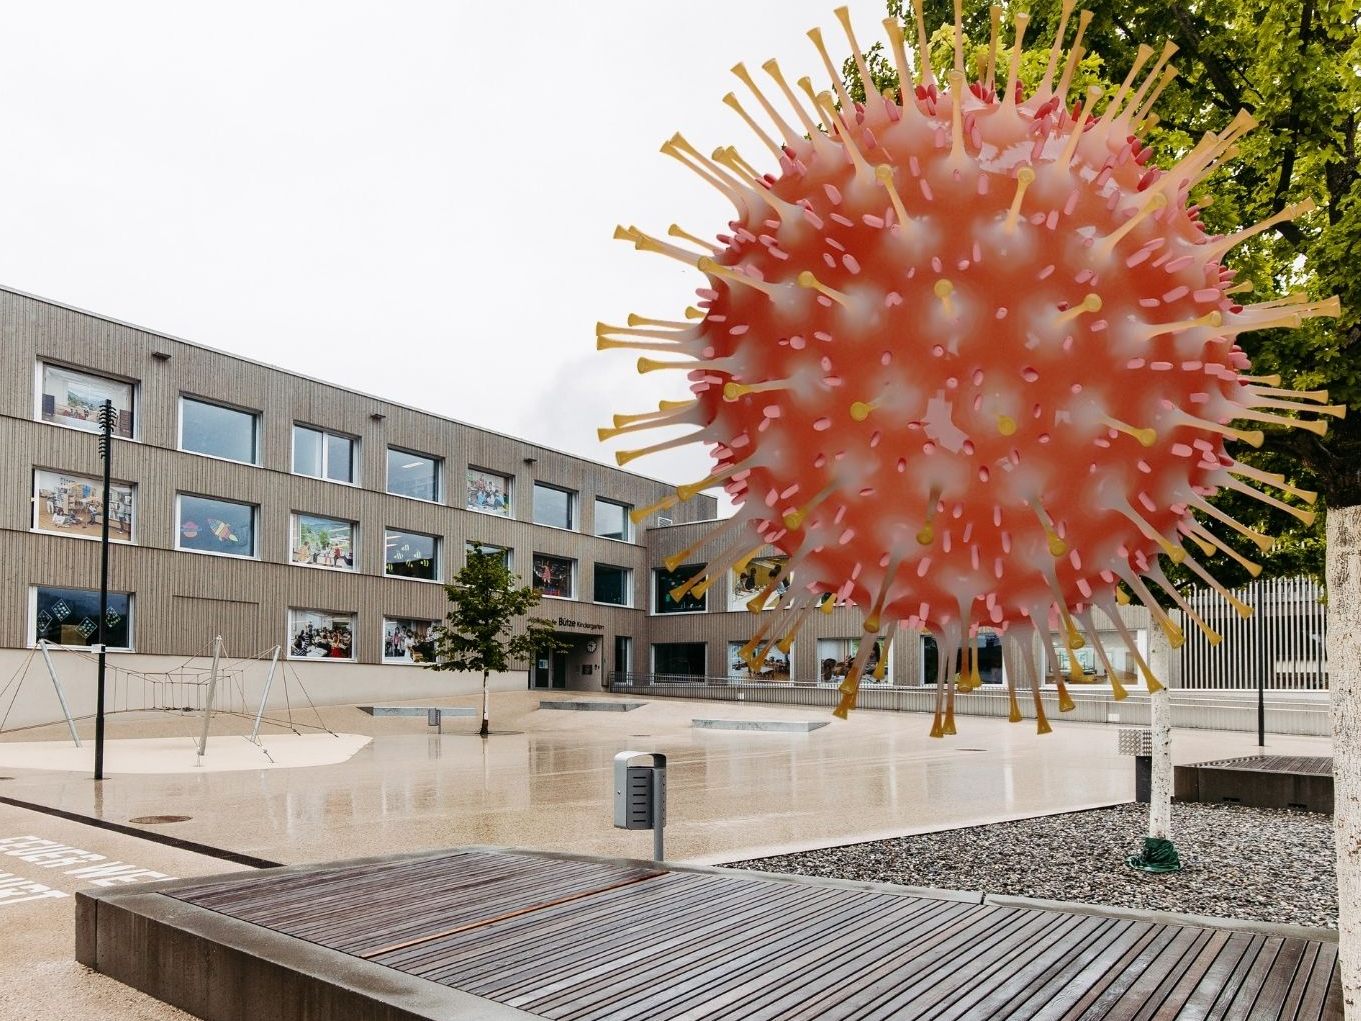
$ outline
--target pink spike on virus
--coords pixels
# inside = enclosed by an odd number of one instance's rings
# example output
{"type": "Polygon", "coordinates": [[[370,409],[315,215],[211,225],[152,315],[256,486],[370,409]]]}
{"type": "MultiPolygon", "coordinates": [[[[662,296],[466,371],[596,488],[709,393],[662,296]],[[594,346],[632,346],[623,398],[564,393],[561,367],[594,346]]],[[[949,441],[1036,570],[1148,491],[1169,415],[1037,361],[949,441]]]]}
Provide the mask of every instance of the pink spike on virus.
{"type": "MultiPolygon", "coordinates": [[[[1106,661],[1089,616],[1093,605],[1110,613],[1151,691],[1160,687],[1117,616],[1125,585],[1178,645],[1184,638],[1145,584],[1153,582],[1203,628],[1159,567],[1159,555],[1184,565],[1247,614],[1181,544],[1236,555],[1191,514],[1196,509],[1266,545],[1269,541],[1205,502],[1220,488],[1233,488],[1307,519],[1311,515],[1248,486],[1249,479],[1313,501],[1278,477],[1238,463],[1225,453],[1226,438],[1260,446],[1263,434],[1236,421],[1323,430],[1324,422],[1291,417],[1306,409],[1341,416],[1324,394],[1283,391],[1277,378],[1253,377],[1236,335],[1339,313],[1337,298],[1310,302],[1302,294],[1243,307],[1223,258],[1235,244],[1313,207],[1306,201],[1233,236],[1206,236],[1188,192],[1228,159],[1253,118],[1242,112],[1218,135],[1208,134],[1170,170],[1152,168],[1138,134],[1172,71],[1170,44],[1136,87],[1153,50],[1142,46],[1130,75],[1098,113],[1100,90],[1069,96],[1089,11],[1064,55],[1067,2],[1042,82],[1028,97],[1018,79],[1027,15],[1018,13],[1006,84],[997,84],[996,39],[982,81],[966,81],[960,46],[943,87],[930,63],[922,17],[914,63],[897,21],[884,22],[903,88],[853,104],[836,76],[822,93],[800,78],[798,95],[773,60],[763,65],[778,91],[772,100],[740,63],[734,70],[770,123],[768,130],[731,93],[725,98],[769,152],[768,171],[726,147],[706,156],[678,134],[661,148],[730,199],[736,214],[713,245],[672,226],[683,247],[622,226],[615,236],[689,264],[708,278],[682,322],[629,316],[628,327],[598,326],[598,347],[643,349],[638,371],[682,370],[691,398],[616,419],[600,438],[656,427],[692,424],[687,435],[617,456],[620,462],[694,441],[711,447],[715,471],[663,506],[722,482],[739,509],[711,535],[725,544],[677,593],[698,592],[769,544],[785,552],[799,597],[784,614],[773,613],[741,652],[752,662],[788,645],[810,609],[844,599],[862,609],[866,633],[891,635],[898,623],[934,634],[942,650],[933,736],[954,732],[953,692],[978,686],[978,627],[996,627],[1023,639],[1038,630],[1063,711],[1072,707],[1049,636],[1053,628],[1070,651],[1085,645],[1078,621],[1106,661]],[[957,655],[963,664],[957,679],[944,676],[957,655]]],[[[871,642],[863,642],[835,714],[852,708],[871,642]]],[[[844,7],[836,11],[865,82],[869,75],[844,7]]],[[[1049,731],[1033,668],[1030,677],[1039,731],[1049,731]]],[[[816,29],[809,33],[829,74],[836,70],[816,29]]],[[[1010,718],[1021,719],[1013,684],[1010,718]]]]}

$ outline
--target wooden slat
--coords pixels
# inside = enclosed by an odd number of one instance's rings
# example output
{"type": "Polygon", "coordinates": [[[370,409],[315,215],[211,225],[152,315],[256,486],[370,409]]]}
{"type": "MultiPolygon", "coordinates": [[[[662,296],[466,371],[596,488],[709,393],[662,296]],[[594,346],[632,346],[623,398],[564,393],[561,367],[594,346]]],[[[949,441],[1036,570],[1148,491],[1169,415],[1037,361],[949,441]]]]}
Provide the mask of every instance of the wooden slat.
{"type": "Polygon", "coordinates": [[[943,900],[822,885],[763,881],[737,875],[678,872],[518,853],[453,852],[430,857],[233,878],[180,889],[178,899],[557,1021],[887,1021],[1058,1021],[1064,1019],[1135,1021],[1265,1018],[1304,1021],[1341,1018],[1334,944],[1071,913],[943,900]]]}

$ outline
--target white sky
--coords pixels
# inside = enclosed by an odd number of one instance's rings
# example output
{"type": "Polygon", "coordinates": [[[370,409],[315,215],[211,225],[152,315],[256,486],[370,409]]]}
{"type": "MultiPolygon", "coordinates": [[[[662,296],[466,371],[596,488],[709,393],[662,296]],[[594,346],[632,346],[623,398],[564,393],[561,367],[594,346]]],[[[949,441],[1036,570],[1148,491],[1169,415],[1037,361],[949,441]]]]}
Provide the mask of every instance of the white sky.
{"type": "MultiPolygon", "coordinates": [[[[593,433],[616,411],[645,410],[684,391],[678,372],[636,376],[630,355],[594,351],[594,322],[621,322],[628,312],[677,318],[701,279],[695,272],[610,238],[619,221],[661,234],[672,221],[710,237],[730,218],[723,201],[657,147],[677,129],[703,150],[734,142],[752,162],[766,153],[720,97],[731,89],[753,108],[729,67],[777,56],[791,79],[821,68],[804,31],[821,24],[836,56],[846,52],[829,0],[590,0],[586,2],[410,2],[38,3],[4,0],[5,58],[0,64],[5,157],[0,167],[0,283],[596,459],[613,459],[593,433]]],[[[678,483],[707,474],[707,457],[692,449],[635,461],[629,468],[678,483]]],[[[852,9],[863,45],[879,37],[882,0],[863,0],[852,9]]]]}

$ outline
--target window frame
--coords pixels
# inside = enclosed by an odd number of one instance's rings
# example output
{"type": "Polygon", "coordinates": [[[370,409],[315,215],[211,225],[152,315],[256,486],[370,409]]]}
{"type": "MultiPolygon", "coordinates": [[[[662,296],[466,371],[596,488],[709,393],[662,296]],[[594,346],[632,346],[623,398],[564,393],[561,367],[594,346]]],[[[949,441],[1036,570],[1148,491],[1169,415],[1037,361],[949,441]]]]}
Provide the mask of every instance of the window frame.
{"type": "Polygon", "coordinates": [[[176,447],[177,451],[196,456],[204,457],[230,464],[238,464],[262,468],[261,456],[263,447],[263,415],[261,411],[181,391],[178,397],[177,408],[178,414],[177,418],[176,447]],[[185,448],[184,441],[185,409],[187,402],[213,407],[249,416],[252,422],[252,461],[243,461],[238,459],[185,448]]]}
{"type": "Polygon", "coordinates": [[[34,421],[44,424],[80,432],[99,433],[99,429],[87,429],[57,421],[49,420],[43,417],[44,375],[48,367],[106,382],[128,386],[132,427],[128,435],[122,435],[117,430],[113,432],[113,438],[133,442],[141,442],[141,381],[121,376],[115,373],[104,373],[70,365],[61,361],[39,357],[35,360],[34,383],[34,421]]]}
{"type": "Polygon", "coordinates": [[[565,487],[534,479],[531,489],[531,523],[540,527],[553,528],[564,531],[579,532],[580,504],[579,492],[565,487]],[[538,520],[536,493],[541,488],[557,492],[567,495],[568,500],[567,505],[568,525],[566,526],[545,523],[538,520]]]}
{"type": "Polygon", "coordinates": [[[286,641],[284,647],[286,659],[303,662],[358,663],[358,632],[357,628],[359,615],[357,611],[334,611],[316,607],[297,606],[289,605],[286,609],[286,641]],[[350,656],[344,657],[294,655],[292,650],[294,639],[294,615],[305,613],[327,615],[334,617],[348,616],[350,622],[349,631],[351,637],[350,656]]]}
{"type": "Polygon", "coordinates": [[[579,585],[579,563],[578,559],[535,550],[531,556],[530,587],[540,594],[541,598],[565,601],[579,601],[578,594],[580,590],[579,585]],[[534,559],[539,557],[566,562],[571,565],[571,595],[565,596],[548,594],[534,585],[535,577],[533,563],[534,559]]]}
{"type": "MultiPolygon", "coordinates": [[[[100,541],[101,536],[68,532],[40,527],[39,522],[39,502],[41,498],[39,487],[39,473],[47,473],[94,482],[102,487],[102,480],[74,472],[66,472],[56,469],[45,468],[35,465],[32,469],[32,508],[30,518],[30,531],[39,534],[52,535],[89,541],[100,541]]],[[[117,538],[114,530],[110,527],[110,542],[122,545],[137,545],[139,505],[138,487],[135,483],[111,479],[111,487],[120,487],[128,490],[131,497],[131,511],[128,538],[117,538]]]]}
{"type": "Polygon", "coordinates": [[[516,509],[515,476],[479,466],[471,462],[465,465],[464,486],[464,497],[462,508],[467,511],[510,520],[516,520],[516,509]],[[481,508],[469,505],[467,494],[468,472],[474,472],[502,479],[505,483],[506,505],[504,512],[494,509],[481,508]]]}
{"type": "Polygon", "coordinates": [[[444,536],[432,533],[425,533],[417,530],[401,528],[385,524],[383,534],[383,568],[382,577],[390,580],[416,582],[428,584],[443,584],[444,574],[443,556],[444,536]],[[392,573],[388,572],[389,562],[387,558],[388,541],[391,533],[418,536],[433,540],[432,560],[435,574],[434,578],[422,578],[392,573]]]}
{"type": "MultiPolygon", "coordinates": [[[[650,598],[649,615],[668,617],[703,614],[709,612],[708,599],[712,586],[700,597],[704,604],[700,609],[680,610],[663,610],[659,608],[661,601],[661,593],[659,585],[659,576],[663,573],[678,573],[687,568],[693,568],[697,571],[704,568],[707,564],[699,563],[678,565],[676,572],[666,571],[665,567],[653,567],[651,571],[650,598]]],[[[686,598],[692,598],[691,594],[687,594],[686,598]]],[[[692,577],[693,572],[685,577],[692,577]]]]}
{"type": "Polygon", "coordinates": [[[359,571],[360,528],[359,522],[312,512],[292,510],[289,517],[287,563],[291,566],[353,574],[359,571]],[[302,516],[350,526],[350,567],[344,567],[299,561],[293,558],[301,538],[300,531],[302,516]]]}
{"type": "Polygon", "coordinates": [[[355,488],[361,487],[361,437],[295,420],[292,427],[290,442],[290,474],[297,477],[314,479],[355,488]],[[296,469],[297,444],[297,433],[298,429],[304,429],[321,435],[320,475],[311,475],[296,469]],[[329,459],[328,436],[346,440],[351,444],[351,480],[347,481],[331,478],[327,473],[329,459]]]}
{"type": "Polygon", "coordinates": [[[514,574],[514,548],[493,543],[481,542],[465,538],[464,545],[464,564],[467,564],[467,555],[471,548],[486,549],[493,549],[505,554],[505,567],[514,574]]]}
{"type": "Polygon", "coordinates": [[[409,499],[428,504],[444,505],[446,485],[445,459],[434,454],[392,444],[386,444],[385,449],[384,482],[385,494],[404,499],[409,499]],[[391,491],[391,454],[394,452],[431,461],[434,468],[434,498],[428,498],[391,491]]]}
{"type": "MultiPolygon", "coordinates": [[[[87,592],[98,596],[98,589],[84,589],[77,586],[67,586],[51,584],[31,583],[28,587],[27,620],[27,635],[25,648],[38,649],[37,624],[38,591],[42,588],[58,590],[87,592]]],[[[136,592],[117,591],[110,589],[110,595],[120,595],[126,597],[128,602],[128,646],[106,646],[107,651],[111,653],[136,653],[136,592]]],[[[50,648],[73,650],[88,650],[97,648],[97,643],[93,642],[80,646],[49,643],[50,648]]]]}
{"type": "Polygon", "coordinates": [[[379,637],[380,661],[384,666],[423,667],[429,664],[406,659],[387,657],[386,650],[387,626],[390,623],[402,623],[406,622],[427,624],[432,629],[438,627],[442,621],[413,617],[394,617],[384,614],[381,619],[379,637]]]}
{"type": "Polygon", "coordinates": [[[592,598],[591,602],[597,605],[627,608],[632,608],[635,602],[634,585],[633,581],[634,573],[632,568],[597,561],[593,563],[592,586],[592,598]],[[619,603],[603,601],[596,598],[596,580],[601,567],[608,568],[622,572],[624,576],[624,601],[619,603]]]}
{"type": "Polygon", "coordinates": [[[594,496],[592,531],[595,536],[610,541],[634,544],[636,532],[630,516],[634,509],[632,505],[598,496],[594,496]],[[618,538],[603,534],[599,531],[598,510],[600,503],[619,508],[621,512],[623,533],[622,537],[618,538]]]}
{"type": "Polygon", "coordinates": [[[671,676],[675,677],[690,676],[705,678],[709,677],[708,664],[708,641],[681,641],[659,642],[654,641],[649,643],[649,659],[650,673],[653,678],[660,676],[671,676]],[[657,669],[657,648],[662,645],[696,645],[702,647],[704,651],[703,671],[699,675],[661,674],[657,669]]]}
{"type": "Polygon", "coordinates": [[[769,678],[753,677],[748,670],[745,675],[734,672],[733,661],[736,652],[750,641],[730,639],[727,643],[727,650],[725,658],[725,676],[727,680],[742,683],[768,683],[791,684],[795,683],[793,668],[794,664],[795,643],[791,643],[788,653],[773,648],[767,656],[767,663],[770,657],[778,655],[782,658],[787,669],[786,675],[782,678],[775,676],[769,678]]]}
{"type": "Polygon", "coordinates": [[[228,558],[234,560],[246,560],[261,561],[261,538],[260,534],[261,508],[259,504],[191,492],[176,490],[175,495],[175,512],[172,524],[174,537],[173,549],[178,552],[185,552],[193,554],[228,558]],[[182,522],[182,499],[186,496],[197,499],[208,500],[252,508],[252,532],[253,546],[252,553],[248,555],[195,549],[180,545],[182,522]]]}

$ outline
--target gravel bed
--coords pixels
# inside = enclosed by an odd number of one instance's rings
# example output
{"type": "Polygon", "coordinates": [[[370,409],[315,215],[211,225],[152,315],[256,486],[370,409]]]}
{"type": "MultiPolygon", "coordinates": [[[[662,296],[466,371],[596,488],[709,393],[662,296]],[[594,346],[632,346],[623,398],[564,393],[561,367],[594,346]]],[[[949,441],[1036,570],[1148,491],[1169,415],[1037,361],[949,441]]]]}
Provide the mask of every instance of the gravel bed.
{"type": "Polygon", "coordinates": [[[1147,828],[1147,807],[1134,804],[869,842],[730,863],[727,867],[933,888],[971,891],[1328,928],[1337,927],[1337,900],[1332,819],[1330,815],[1205,804],[1179,804],[1173,806],[1173,838],[1184,867],[1180,873],[1152,877],[1127,866],[1124,858],[1139,851],[1147,828]]]}

